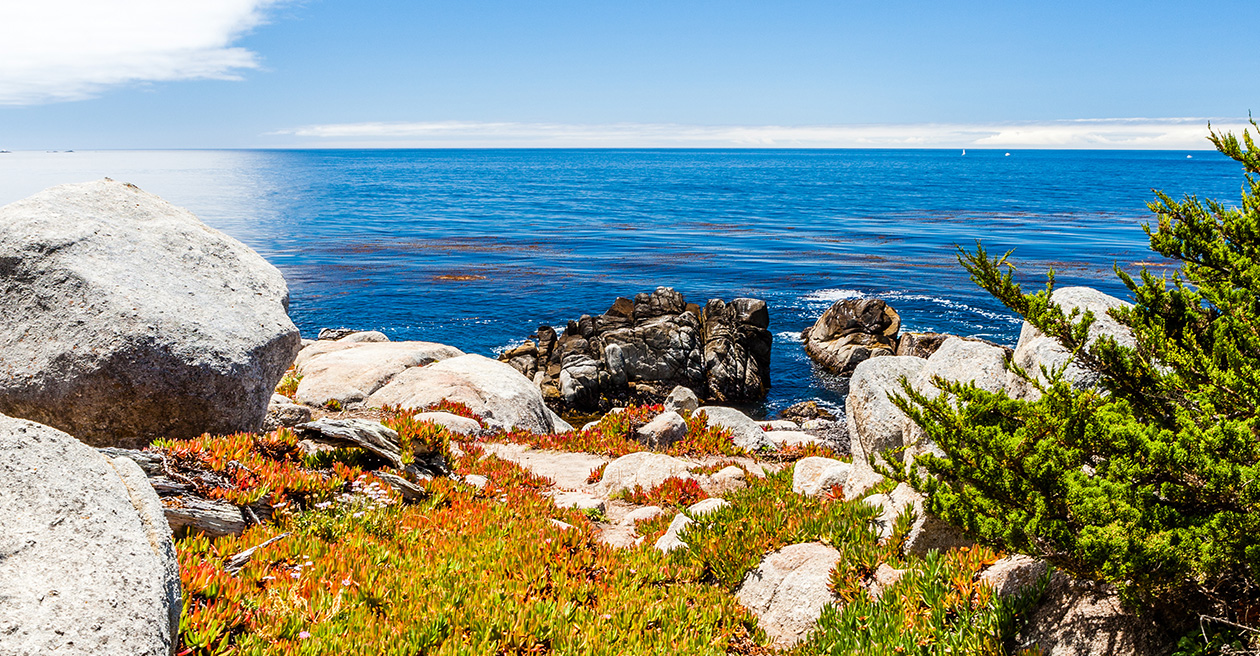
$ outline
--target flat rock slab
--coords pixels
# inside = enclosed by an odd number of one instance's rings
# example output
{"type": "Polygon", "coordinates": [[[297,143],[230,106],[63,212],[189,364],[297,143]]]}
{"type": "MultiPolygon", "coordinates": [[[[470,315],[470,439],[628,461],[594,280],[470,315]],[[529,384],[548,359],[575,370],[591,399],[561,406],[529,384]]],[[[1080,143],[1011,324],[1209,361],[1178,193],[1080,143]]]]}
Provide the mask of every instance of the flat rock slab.
{"type": "Polygon", "coordinates": [[[41,425],[0,415],[0,528],[0,652],[7,655],[80,654],[134,654],[148,656],[167,656],[175,645],[182,608],[178,562],[159,500],[139,466],[127,458],[109,459],[66,433],[41,425]]]}
{"type": "Polygon", "coordinates": [[[766,556],[760,564],[746,576],[737,594],[739,602],[755,614],[763,630],[783,647],[797,642],[813,629],[824,606],[834,600],[829,588],[832,569],[841,557],[838,551],[820,543],[804,543],[788,546],[766,556]]]}
{"type": "Polygon", "coordinates": [[[559,487],[568,490],[588,490],[592,487],[586,481],[591,471],[609,462],[608,458],[585,453],[543,450],[533,449],[527,445],[487,443],[482,445],[485,452],[515,463],[535,474],[549,478],[559,487]]]}
{"type": "Polygon", "coordinates": [[[697,465],[692,462],[663,454],[648,452],[638,452],[623,456],[608,464],[596,489],[597,494],[608,496],[624,491],[633,491],[636,486],[648,490],[659,485],[669,478],[689,479],[694,478],[688,470],[697,465]]]}

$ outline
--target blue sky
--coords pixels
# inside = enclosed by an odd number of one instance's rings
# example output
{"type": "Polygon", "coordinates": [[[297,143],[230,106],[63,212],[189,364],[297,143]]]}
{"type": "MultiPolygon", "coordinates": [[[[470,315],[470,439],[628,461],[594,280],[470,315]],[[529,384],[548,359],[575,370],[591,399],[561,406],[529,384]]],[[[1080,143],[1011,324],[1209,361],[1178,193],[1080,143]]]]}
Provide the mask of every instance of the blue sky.
{"type": "Polygon", "coordinates": [[[404,146],[755,146],[1208,147],[1201,139],[1207,119],[1230,128],[1260,107],[1260,51],[1235,27],[1260,25],[1260,2],[979,2],[717,2],[397,1],[311,1],[207,0],[200,2],[43,0],[0,7],[0,149],[404,146]]]}

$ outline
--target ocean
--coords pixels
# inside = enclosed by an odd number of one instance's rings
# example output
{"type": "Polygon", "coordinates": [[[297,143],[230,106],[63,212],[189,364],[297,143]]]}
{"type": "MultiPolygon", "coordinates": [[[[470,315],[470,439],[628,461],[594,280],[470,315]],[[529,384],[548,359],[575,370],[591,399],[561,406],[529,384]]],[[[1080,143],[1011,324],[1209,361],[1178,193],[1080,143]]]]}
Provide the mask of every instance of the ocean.
{"type": "Polygon", "coordinates": [[[891,150],[166,150],[0,153],[0,205],[55,184],[108,177],[133,183],[197,214],[202,220],[250,245],[283,272],[291,289],[291,317],[308,338],[324,326],[381,330],[395,340],[429,340],[488,355],[520,342],[542,323],[562,327],[580,314],[601,314],[616,298],[671,285],[700,305],[710,298],[756,297],[769,303],[773,343],[771,396],[753,412],[769,415],[801,399],[841,408],[836,381],[810,364],[798,334],[838,298],[882,297],[900,313],[904,330],[950,332],[1015,345],[1021,321],[972,283],[955,259],[956,247],[972,248],[979,239],[992,254],[1009,251],[1029,289],[1043,286],[1045,269],[1054,268],[1059,285],[1088,285],[1121,297],[1128,296],[1111,267],[1164,269],[1168,263],[1149,252],[1143,228],[1154,189],[1237,203],[1242,180],[1240,166],[1215,152],[1126,151],[891,150]]]}

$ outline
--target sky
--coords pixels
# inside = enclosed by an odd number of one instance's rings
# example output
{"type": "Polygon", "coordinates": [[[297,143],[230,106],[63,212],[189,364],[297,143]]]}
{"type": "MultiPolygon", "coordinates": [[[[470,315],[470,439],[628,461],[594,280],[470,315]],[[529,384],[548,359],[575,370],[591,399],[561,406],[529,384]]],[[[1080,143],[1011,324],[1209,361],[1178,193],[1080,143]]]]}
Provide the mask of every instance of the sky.
{"type": "Polygon", "coordinates": [[[110,0],[2,0],[0,4],[0,150],[324,147],[898,147],[1207,149],[1206,124],[1240,130],[1251,110],[1260,111],[1260,52],[1245,34],[1260,21],[1260,1],[898,1],[666,1],[304,0],[110,0]]]}

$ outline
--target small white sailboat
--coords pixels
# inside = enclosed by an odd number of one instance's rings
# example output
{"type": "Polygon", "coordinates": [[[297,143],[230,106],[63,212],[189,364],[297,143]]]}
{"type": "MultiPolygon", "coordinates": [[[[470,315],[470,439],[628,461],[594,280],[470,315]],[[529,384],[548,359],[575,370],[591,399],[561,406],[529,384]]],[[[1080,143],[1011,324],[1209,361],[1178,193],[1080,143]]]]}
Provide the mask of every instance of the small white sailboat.
{"type": "Polygon", "coordinates": [[[966,152],[965,147],[962,151],[962,156],[965,156],[966,154],[966,152]]]}

